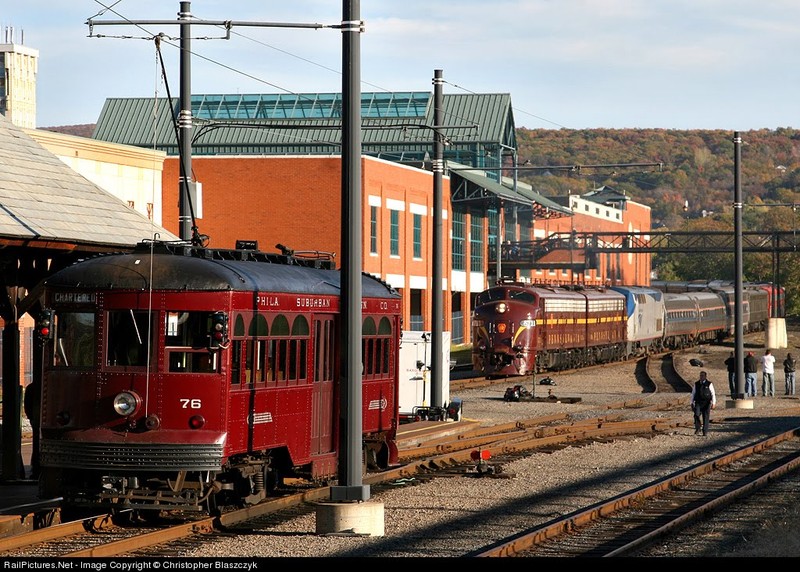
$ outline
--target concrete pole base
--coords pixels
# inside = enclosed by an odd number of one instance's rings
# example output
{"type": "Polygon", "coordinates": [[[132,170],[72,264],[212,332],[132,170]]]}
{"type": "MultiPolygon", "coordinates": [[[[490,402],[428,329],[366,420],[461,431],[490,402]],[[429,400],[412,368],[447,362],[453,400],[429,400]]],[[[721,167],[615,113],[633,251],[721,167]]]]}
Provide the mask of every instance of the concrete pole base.
{"type": "Polygon", "coordinates": [[[384,504],[373,502],[319,502],[316,508],[316,535],[350,535],[384,537],[384,504]]]}
{"type": "Polygon", "coordinates": [[[726,408],[729,409],[754,409],[754,400],[750,398],[746,398],[744,399],[730,399],[726,400],[726,408]]]}

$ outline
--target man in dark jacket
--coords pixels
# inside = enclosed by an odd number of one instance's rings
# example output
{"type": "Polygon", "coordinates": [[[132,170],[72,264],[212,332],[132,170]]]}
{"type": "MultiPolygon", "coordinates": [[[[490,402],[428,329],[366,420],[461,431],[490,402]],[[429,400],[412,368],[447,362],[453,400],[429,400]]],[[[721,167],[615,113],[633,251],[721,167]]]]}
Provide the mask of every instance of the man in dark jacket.
{"type": "Polygon", "coordinates": [[[796,360],[791,353],[788,353],[783,363],[785,378],[785,395],[795,395],[795,380],[796,360]]]}
{"type": "Polygon", "coordinates": [[[731,398],[736,399],[737,391],[735,377],[736,369],[735,352],[731,351],[729,357],[725,360],[724,364],[726,365],[728,377],[729,386],[731,398]]]}
{"type": "Polygon", "coordinates": [[[745,397],[755,397],[756,393],[756,387],[758,363],[752,351],[748,351],[744,361],[745,385],[745,397]]]}
{"type": "Polygon", "coordinates": [[[716,397],[714,387],[711,381],[707,379],[707,371],[701,371],[699,380],[694,384],[691,396],[691,405],[694,416],[695,435],[699,435],[702,428],[702,436],[707,436],[709,424],[710,411],[715,408],[716,402],[716,397]]]}

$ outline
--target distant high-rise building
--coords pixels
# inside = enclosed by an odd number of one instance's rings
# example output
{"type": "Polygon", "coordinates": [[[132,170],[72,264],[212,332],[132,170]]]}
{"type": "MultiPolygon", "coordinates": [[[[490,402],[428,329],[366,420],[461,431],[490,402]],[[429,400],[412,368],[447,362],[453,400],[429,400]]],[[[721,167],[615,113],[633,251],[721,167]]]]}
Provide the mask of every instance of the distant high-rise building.
{"type": "Polygon", "coordinates": [[[20,31],[18,44],[14,41],[15,31],[13,27],[5,27],[2,31],[0,47],[0,113],[17,126],[25,128],[36,128],[36,77],[38,69],[38,51],[24,46],[24,34],[20,31]]]}

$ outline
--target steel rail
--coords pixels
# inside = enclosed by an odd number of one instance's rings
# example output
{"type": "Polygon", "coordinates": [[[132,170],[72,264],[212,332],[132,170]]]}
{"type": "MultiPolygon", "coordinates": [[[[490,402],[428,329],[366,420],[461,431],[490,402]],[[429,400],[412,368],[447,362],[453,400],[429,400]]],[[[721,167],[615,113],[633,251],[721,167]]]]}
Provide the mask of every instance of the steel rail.
{"type": "MultiPolygon", "coordinates": [[[[472,555],[476,557],[506,557],[522,555],[536,546],[544,542],[572,532],[580,528],[625,509],[638,505],[644,500],[684,485],[694,479],[712,473],[720,468],[751,455],[765,451],[779,443],[800,437],[799,427],[740,448],[732,452],[720,455],[711,460],[666,478],[619,495],[545,524],[520,533],[505,542],[499,543],[483,551],[472,555]]],[[[661,528],[670,530],[734,498],[733,492],[717,499],[691,512],[676,518],[673,522],[661,528]]],[[[775,478],[775,474],[781,474],[793,469],[800,461],[796,459],[747,485],[739,494],[750,491],[758,484],[762,485],[775,478]]],[[[637,546],[650,539],[652,534],[629,543],[629,548],[637,546]]],[[[608,555],[618,555],[625,551],[625,547],[618,547],[608,555]]]]}

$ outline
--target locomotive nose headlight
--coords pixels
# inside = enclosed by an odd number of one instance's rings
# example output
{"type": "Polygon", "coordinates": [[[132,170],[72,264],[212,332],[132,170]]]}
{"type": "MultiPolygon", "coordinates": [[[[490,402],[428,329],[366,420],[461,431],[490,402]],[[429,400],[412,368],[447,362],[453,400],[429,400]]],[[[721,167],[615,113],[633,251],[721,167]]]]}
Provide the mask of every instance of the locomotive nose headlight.
{"type": "Polygon", "coordinates": [[[114,399],[113,406],[115,411],[120,415],[124,417],[130,416],[136,412],[141,404],[141,398],[134,392],[125,391],[118,394],[114,399]]]}
{"type": "Polygon", "coordinates": [[[496,305],[495,309],[497,313],[505,313],[508,309],[508,308],[505,302],[501,302],[496,305]]]}

